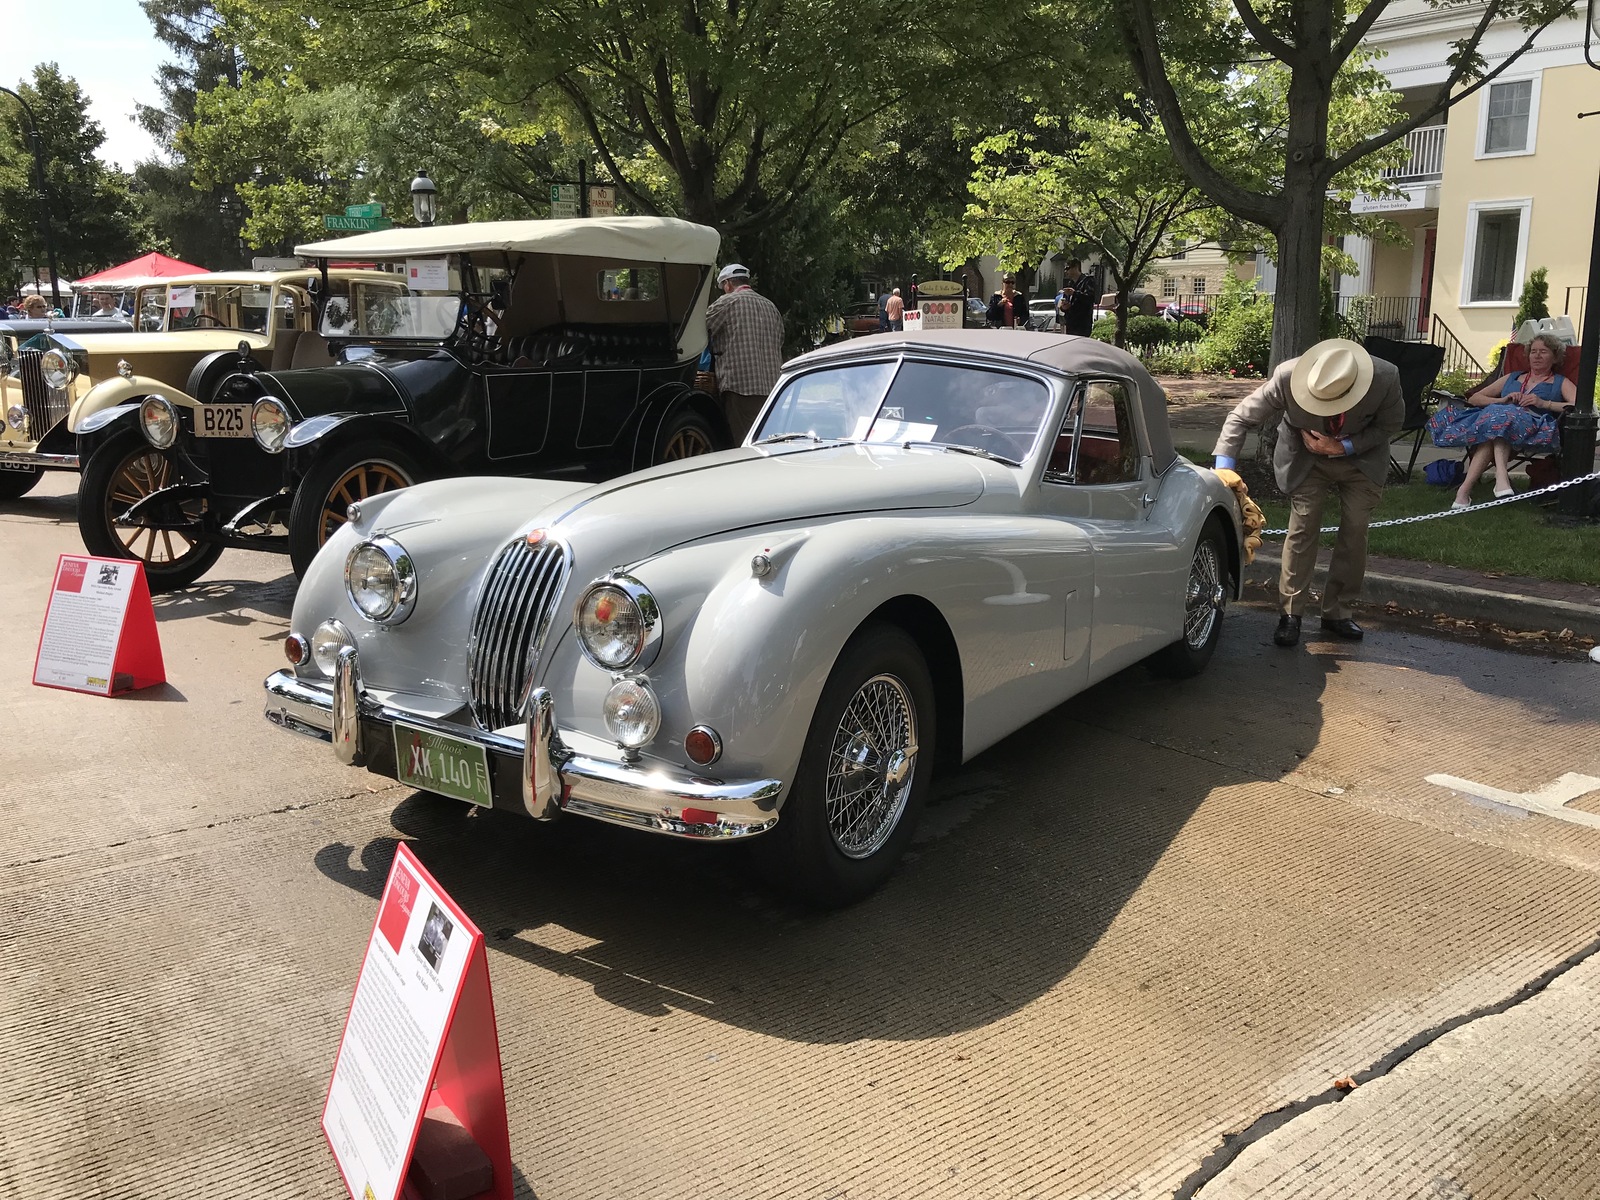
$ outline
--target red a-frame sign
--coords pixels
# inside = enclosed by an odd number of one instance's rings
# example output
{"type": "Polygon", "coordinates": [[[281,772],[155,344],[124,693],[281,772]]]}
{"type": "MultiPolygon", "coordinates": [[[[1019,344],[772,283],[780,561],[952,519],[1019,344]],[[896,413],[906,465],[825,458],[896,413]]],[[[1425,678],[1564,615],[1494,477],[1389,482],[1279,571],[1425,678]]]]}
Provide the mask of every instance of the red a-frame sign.
{"type": "Polygon", "coordinates": [[[392,864],[349,1011],[322,1117],[323,1129],[352,1200],[391,1200],[427,1194],[455,1200],[511,1200],[513,1193],[508,1126],[498,1042],[483,934],[425,870],[407,845],[401,843],[392,864]]]}

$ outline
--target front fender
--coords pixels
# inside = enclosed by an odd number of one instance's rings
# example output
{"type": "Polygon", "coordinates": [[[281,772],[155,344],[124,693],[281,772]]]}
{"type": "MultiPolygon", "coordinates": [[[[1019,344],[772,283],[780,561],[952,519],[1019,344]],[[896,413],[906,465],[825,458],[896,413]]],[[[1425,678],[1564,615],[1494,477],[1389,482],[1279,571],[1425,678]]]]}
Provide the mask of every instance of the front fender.
{"type": "Polygon", "coordinates": [[[115,409],[123,409],[130,404],[135,406],[150,394],[160,394],[176,404],[193,408],[199,403],[180,389],[154,378],[137,375],[126,377],[120,376],[96,384],[73,404],[68,414],[68,429],[75,434],[93,433],[115,420],[115,416],[100,418],[96,424],[87,424],[99,414],[115,409]]]}
{"type": "MultiPolygon", "coordinates": [[[[1068,695],[1083,669],[1063,656],[1064,622],[1071,593],[1086,590],[1093,554],[1087,539],[1063,529],[1053,544],[1027,519],[973,517],[922,513],[818,522],[721,537],[669,551],[628,568],[658,599],[663,621],[662,652],[647,671],[664,709],[661,732],[645,754],[687,764],[681,741],[693,724],[706,723],[719,733],[725,751],[711,773],[733,779],[751,774],[792,780],[823,687],[847,641],[877,610],[906,596],[918,597],[939,614],[957,646],[965,709],[981,696],[1011,705],[1031,716],[1068,695]],[[772,562],[767,575],[754,576],[750,560],[759,552],[772,562]]],[[[584,659],[570,630],[571,602],[589,581],[574,576],[560,620],[564,633],[547,660],[544,682],[556,697],[560,725],[605,738],[600,706],[611,677],[584,659]]],[[[994,740],[979,726],[945,731],[974,744],[994,740]]],[[[950,744],[958,757],[967,757],[972,746],[950,744]]]]}

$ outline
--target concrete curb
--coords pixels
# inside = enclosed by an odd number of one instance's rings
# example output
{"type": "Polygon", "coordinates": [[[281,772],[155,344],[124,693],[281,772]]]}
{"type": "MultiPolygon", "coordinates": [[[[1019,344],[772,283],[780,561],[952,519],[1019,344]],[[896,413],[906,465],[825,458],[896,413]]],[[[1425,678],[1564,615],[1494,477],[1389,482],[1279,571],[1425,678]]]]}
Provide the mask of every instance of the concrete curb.
{"type": "MultiPolygon", "coordinates": [[[[1578,635],[1600,639],[1600,606],[1445,582],[1368,571],[1362,591],[1362,604],[1381,606],[1392,601],[1404,607],[1461,618],[1491,622],[1512,630],[1557,632],[1568,628],[1578,635]]],[[[1280,569],[1280,556],[1263,548],[1245,570],[1245,584],[1266,584],[1275,588],[1280,569]]],[[[1320,590],[1326,576],[1326,563],[1319,563],[1313,586],[1320,590]]]]}

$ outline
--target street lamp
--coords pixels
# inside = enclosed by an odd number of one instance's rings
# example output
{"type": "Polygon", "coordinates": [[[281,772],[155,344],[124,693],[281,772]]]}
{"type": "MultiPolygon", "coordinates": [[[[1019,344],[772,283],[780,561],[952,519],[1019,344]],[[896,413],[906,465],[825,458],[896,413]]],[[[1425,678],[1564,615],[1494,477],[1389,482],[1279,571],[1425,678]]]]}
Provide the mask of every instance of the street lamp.
{"type": "Polygon", "coordinates": [[[419,226],[430,226],[434,223],[436,215],[437,187],[423,168],[410,184],[410,192],[415,220],[419,226]]]}
{"type": "Polygon", "coordinates": [[[28,122],[30,139],[34,154],[41,229],[51,281],[52,303],[57,310],[61,308],[55,253],[49,217],[49,206],[41,136],[32,110],[19,94],[7,88],[0,87],[0,92],[10,96],[18,102],[28,122]]]}

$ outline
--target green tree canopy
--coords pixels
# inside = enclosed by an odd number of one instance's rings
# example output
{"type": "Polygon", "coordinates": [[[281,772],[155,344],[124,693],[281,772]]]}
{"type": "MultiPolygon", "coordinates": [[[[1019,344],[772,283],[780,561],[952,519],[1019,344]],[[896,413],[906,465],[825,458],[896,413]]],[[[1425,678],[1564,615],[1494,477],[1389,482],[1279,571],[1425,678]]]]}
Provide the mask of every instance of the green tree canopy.
{"type": "Polygon", "coordinates": [[[36,184],[32,148],[25,135],[28,127],[19,106],[6,96],[0,99],[0,255],[9,285],[38,272],[44,279],[46,258],[40,223],[41,210],[48,214],[58,271],[63,279],[71,279],[137,255],[150,237],[131,193],[129,177],[101,163],[96,153],[105,140],[104,129],[88,115],[88,99],[74,79],[63,75],[55,64],[42,64],[34,69],[32,81],[19,83],[15,90],[24,98],[38,123],[45,162],[45,195],[42,205],[36,184]]]}

